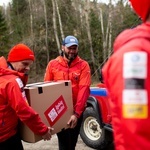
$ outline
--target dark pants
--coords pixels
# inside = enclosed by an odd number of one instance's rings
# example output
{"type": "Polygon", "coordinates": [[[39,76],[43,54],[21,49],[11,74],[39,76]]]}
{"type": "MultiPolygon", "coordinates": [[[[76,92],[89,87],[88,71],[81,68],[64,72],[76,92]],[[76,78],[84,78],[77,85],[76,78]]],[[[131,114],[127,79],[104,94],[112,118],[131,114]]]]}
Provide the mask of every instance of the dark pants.
{"type": "Polygon", "coordinates": [[[78,122],[75,128],[71,129],[70,128],[62,131],[58,133],[57,133],[59,148],[59,150],[75,150],[75,147],[78,140],[78,136],[79,134],[82,121],[82,117],[81,116],[78,120],[78,122]]]}
{"type": "Polygon", "coordinates": [[[11,137],[5,141],[4,142],[0,142],[0,150],[23,150],[23,147],[20,136],[17,134],[11,137]]]}

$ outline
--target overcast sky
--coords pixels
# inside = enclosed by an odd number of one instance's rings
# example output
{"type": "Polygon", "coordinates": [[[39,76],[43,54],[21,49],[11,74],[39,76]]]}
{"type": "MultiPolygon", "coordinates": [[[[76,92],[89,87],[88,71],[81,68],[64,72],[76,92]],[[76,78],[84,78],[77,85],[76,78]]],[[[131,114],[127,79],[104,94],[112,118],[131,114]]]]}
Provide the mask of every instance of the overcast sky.
{"type": "Polygon", "coordinates": [[[6,4],[12,0],[0,0],[0,5],[6,4]]]}

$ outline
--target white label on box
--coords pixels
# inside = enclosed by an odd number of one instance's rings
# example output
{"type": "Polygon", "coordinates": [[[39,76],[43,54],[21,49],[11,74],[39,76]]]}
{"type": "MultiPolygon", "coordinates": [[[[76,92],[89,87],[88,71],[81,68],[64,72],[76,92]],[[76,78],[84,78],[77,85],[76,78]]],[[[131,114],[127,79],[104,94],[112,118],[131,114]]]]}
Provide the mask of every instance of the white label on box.
{"type": "Polygon", "coordinates": [[[58,115],[55,109],[53,108],[48,114],[48,115],[52,122],[56,119],[58,115]]]}

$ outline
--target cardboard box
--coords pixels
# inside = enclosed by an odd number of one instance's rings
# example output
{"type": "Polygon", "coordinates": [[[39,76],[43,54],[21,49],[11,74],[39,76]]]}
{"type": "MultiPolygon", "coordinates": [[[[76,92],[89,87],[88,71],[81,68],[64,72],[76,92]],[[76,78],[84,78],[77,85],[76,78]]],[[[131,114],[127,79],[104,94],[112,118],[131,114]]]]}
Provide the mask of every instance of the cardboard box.
{"type": "Polygon", "coordinates": [[[20,127],[20,134],[23,141],[31,143],[34,143],[39,141],[42,140],[42,137],[33,133],[28,127],[28,125],[27,127],[24,123],[20,122],[19,121],[20,125],[19,123],[20,127]]]}
{"type": "MultiPolygon", "coordinates": [[[[30,106],[39,114],[43,122],[48,126],[54,127],[54,131],[51,133],[53,134],[57,133],[64,129],[68,128],[67,123],[73,113],[73,109],[72,94],[71,82],[69,81],[61,81],[57,82],[42,82],[38,83],[28,84],[25,88],[26,95],[30,106]]],[[[26,125],[22,124],[21,126],[21,130],[22,140],[33,143],[38,141],[42,139],[41,137],[34,134],[26,125]]]]}

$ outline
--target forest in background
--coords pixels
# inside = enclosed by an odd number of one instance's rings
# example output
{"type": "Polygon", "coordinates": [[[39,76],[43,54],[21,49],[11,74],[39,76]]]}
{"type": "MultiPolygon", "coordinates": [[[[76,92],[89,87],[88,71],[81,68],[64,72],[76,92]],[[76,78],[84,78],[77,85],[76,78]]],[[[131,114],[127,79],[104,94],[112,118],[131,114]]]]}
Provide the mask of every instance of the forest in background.
{"type": "Polygon", "coordinates": [[[112,0],[109,0],[109,4],[101,3],[96,0],[91,1],[89,0],[14,0],[5,7],[0,6],[0,56],[4,56],[6,57],[11,47],[19,43],[23,43],[29,46],[35,53],[36,59],[31,69],[30,74],[29,82],[38,82],[43,80],[44,73],[48,62],[58,56],[61,52],[61,43],[65,36],[69,35],[73,35],[77,37],[79,41],[79,56],[84,59],[88,62],[91,68],[92,78],[92,82],[98,82],[99,78],[99,71],[100,69],[113,52],[113,43],[118,34],[124,30],[124,29],[131,28],[141,23],[141,21],[133,11],[130,6],[127,0],[120,0],[114,5],[112,4],[112,0]]]}

